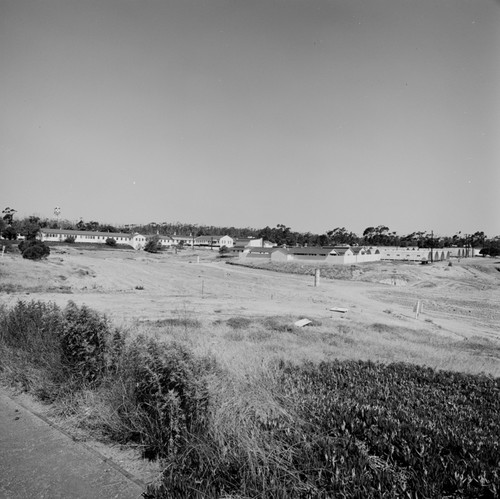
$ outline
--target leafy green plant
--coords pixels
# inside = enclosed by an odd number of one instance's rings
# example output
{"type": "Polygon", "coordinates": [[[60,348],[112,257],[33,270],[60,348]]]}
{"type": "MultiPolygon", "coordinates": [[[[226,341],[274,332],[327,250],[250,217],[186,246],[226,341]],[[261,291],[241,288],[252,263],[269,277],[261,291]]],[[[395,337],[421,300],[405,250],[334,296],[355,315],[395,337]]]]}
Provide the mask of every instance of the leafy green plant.
{"type": "Polygon", "coordinates": [[[111,237],[108,237],[105,242],[106,245],[112,247],[116,247],[117,245],[117,243],[115,239],[111,237]]]}

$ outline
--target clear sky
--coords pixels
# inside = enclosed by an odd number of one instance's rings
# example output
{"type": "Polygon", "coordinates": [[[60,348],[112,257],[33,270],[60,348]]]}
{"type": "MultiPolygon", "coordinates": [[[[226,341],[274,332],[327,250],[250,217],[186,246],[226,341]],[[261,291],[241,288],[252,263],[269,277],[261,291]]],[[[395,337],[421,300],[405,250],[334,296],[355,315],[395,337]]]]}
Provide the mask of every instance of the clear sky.
{"type": "Polygon", "coordinates": [[[62,219],[119,223],[180,222],[259,228],[283,223],[296,231],[320,233],[341,226],[359,234],[368,226],[385,225],[402,235],[420,229],[443,235],[482,230],[490,237],[500,233],[500,2],[489,0],[0,0],[0,210],[9,205],[24,215],[53,216],[54,207],[60,206],[62,219]]]}

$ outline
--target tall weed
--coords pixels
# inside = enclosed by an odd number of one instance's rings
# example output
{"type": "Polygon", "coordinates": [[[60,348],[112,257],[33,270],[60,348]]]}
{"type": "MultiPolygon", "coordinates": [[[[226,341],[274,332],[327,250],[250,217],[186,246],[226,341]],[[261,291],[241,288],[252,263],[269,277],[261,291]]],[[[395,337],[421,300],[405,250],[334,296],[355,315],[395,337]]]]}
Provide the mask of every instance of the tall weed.
{"type": "Polygon", "coordinates": [[[116,410],[125,427],[129,429],[126,438],[143,446],[145,458],[173,458],[184,448],[189,434],[198,434],[204,426],[207,417],[208,395],[206,384],[204,380],[204,372],[210,369],[211,361],[200,361],[188,350],[176,343],[165,344],[152,339],[139,337],[128,346],[123,356],[118,376],[121,382],[121,391],[127,395],[122,398],[127,401],[116,410]]]}

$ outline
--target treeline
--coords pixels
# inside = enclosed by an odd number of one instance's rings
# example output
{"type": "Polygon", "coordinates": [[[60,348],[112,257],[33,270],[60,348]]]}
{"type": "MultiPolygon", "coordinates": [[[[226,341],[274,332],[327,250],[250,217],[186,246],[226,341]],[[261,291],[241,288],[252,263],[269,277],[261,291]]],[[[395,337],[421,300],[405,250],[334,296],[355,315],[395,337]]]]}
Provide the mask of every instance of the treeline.
{"type": "Polygon", "coordinates": [[[133,224],[118,226],[92,221],[81,220],[76,223],[68,220],[60,220],[30,216],[20,220],[14,217],[16,210],[6,207],[0,220],[0,233],[4,239],[15,239],[20,235],[30,238],[42,228],[56,228],[88,231],[138,233],[144,234],[177,235],[196,237],[206,235],[228,235],[234,239],[243,238],[261,238],[281,246],[320,246],[353,245],[414,247],[431,247],[440,248],[452,246],[482,248],[484,254],[500,255],[500,235],[489,238],[482,230],[471,234],[463,234],[459,232],[451,236],[437,236],[427,231],[417,231],[401,236],[384,225],[368,227],[359,235],[343,227],[338,227],[321,234],[294,231],[282,223],[272,228],[268,226],[260,229],[195,224],[178,222],[171,222],[140,224],[133,224]]]}

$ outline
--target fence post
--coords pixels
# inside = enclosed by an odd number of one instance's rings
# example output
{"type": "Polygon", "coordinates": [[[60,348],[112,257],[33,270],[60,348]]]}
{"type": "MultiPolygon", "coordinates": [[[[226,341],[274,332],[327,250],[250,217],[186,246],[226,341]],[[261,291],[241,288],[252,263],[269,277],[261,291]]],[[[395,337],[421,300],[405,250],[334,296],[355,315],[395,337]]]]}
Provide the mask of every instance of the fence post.
{"type": "Polygon", "coordinates": [[[314,286],[317,287],[319,286],[320,282],[320,269],[316,269],[315,271],[314,286]]]}

